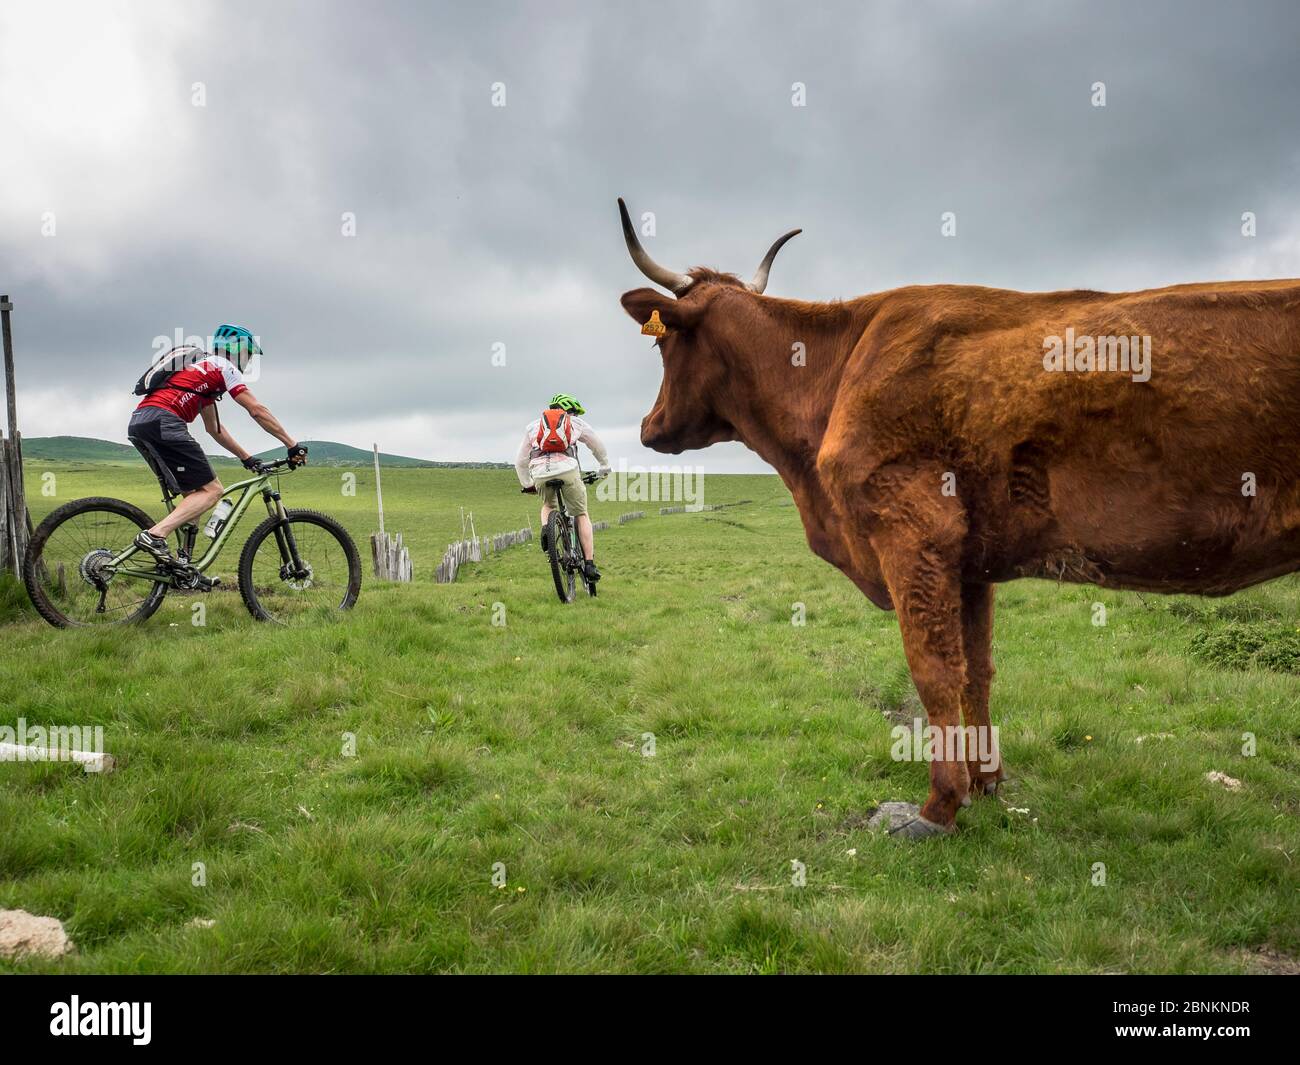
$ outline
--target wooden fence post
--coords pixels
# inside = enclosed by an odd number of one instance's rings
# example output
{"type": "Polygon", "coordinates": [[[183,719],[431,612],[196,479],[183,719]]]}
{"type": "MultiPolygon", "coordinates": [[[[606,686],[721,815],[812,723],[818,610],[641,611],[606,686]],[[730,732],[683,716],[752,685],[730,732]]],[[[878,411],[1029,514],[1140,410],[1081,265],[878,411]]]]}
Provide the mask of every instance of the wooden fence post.
{"type": "Polygon", "coordinates": [[[531,526],[502,533],[486,535],[480,538],[476,536],[471,515],[469,521],[469,536],[450,544],[434,572],[435,583],[453,583],[464,563],[485,561],[490,554],[502,552],[509,547],[531,542],[534,537],[531,526]]]}
{"type": "Polygon", "coordinates": [[[378,510],[379,531],[370,537],[373,570],[376,577],[380,579],[401,582],[411,582],[413,570],[409,552],[403,543],[402,533],[391,538],[386,532],[382,496],[380,461],[378,446],[376,442],[372,445],[378,510]]]}
{"type": "Polygon", "coordinates": [[[0,553],[4,568],[19,576],[28,538],[29,519],[25,501],[20,433],[17,426],[16,387],[10,314],[14,307],[7,295],[0,295],[0,332],[2,336],[8,436],[4,449],[0,449],[0,457],[5,463],[6,490],[0,504],[5,511],[6,546],[0,553]]]}
{"type": "Polygon", "coordinates": [[[378,509],[379,531],[381,538],[385,536],[385,531],[379,455],[377,443],[373,445],[373,457],[376,482],[376,492],[378,509]]]}
{"type": "Polygon", "coordinates": [[[9,511],[8,464],[8,442],[0,433],[0,574],[11,569],[10,559],[14,552],[10,530],[9,511]]]}

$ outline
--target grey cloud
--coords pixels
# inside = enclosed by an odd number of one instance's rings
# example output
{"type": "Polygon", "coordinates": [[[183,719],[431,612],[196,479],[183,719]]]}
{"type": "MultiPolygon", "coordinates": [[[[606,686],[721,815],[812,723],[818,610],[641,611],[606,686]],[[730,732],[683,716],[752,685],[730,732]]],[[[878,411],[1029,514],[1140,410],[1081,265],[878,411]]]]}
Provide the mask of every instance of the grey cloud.
{"type": "MultiPolygon", "coordinates": [[[[393,426],[389,449],[446,458],[509,458],[517,429],[555,387],[581,394],[605,435],[625,442],[628,461],[654,461],[635,444],[635,427],[657,390],[658,360],[618,305],[619,293],[642,283],[621,246],[614,197],[658,216],[652,254],[676,268],[707,264],[748,274],[777,233],[804,227],[775,264],[770,291],[817,300],[910,283],[956,281],[1024,288],[1128,288],[1226,276],[1259,263],[1295,275],[1300,218],[1295,202],[1300,76],[1292,55],[1300,20],[1294,5],[953,3],[704,4],[333,4],[122,5],[110,17],[134,47],[80,69],[82,104],[0,61],[0,124],[23,114],[21,141],[0,153],[0,281],[17,299],[23,387],[92,396],[121,387],[124,426],[130,386],[155,334],[179,327],[205,335],[221,320],[243,321],[263,336],[269,353],[259,390],[288,422],[333,437],[332,425],[393,426]],[[121,136],[60,137],[106,99],[121,136]],[[1242,246],[1241,211],[1257,211],[1264,256],[1242,246]],[[409,427],[439,417],[455,427],[433,445],[409,427]],[[40,237],[40,211],[58,205],[59,236],[40,237]],[[957,212],[958,237],[940,237],[940,212],[957,212]],[[189,106],[191,82],[206,82],[208,107],[189,106]],[[358,237],[339,236],[341,212],[356,212],[358,237]],[[1089,106],[1092,82],[1106,82],[1107,108],[1089,106]],[[490,107],[490,84],[505,82],[508,107],[490,107]],[[489,365],[492,343],[507,344],[507,368],[489,365]],[[790,106],[794,81],[807,83],[808,107],[790,106]],[[141,90],[115,107],[122,79],[141,90]]],[[[0,49],[48,50],[52,70],[70,44],[105,32],[99,5],[52,5],[51,36],[0,34],[0,49]]],[[[737,447],[697,457],[711,468],[762,468],[737,447]]],[[[36,436],[67,414],[27,406],[25,432],[36,436]]],[[[122,425],[93,426],[94,433],[122,438],[122,425]]]]}

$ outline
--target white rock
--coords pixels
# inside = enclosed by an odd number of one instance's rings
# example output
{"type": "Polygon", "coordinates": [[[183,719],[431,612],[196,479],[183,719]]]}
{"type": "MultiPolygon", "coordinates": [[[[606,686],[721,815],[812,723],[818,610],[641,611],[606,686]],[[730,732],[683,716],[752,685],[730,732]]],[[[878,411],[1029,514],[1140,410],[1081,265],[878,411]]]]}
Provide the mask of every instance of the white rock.
{"type": "Polygon", "coordinates": [[[18,960],[28,956],[51,958],[56,958],[75,952],[75,946],[67,935],[61,922],[57,918],[37,916],[22,910],[2,910],[0,914],[0,957],[12,960],[18,960]]]}

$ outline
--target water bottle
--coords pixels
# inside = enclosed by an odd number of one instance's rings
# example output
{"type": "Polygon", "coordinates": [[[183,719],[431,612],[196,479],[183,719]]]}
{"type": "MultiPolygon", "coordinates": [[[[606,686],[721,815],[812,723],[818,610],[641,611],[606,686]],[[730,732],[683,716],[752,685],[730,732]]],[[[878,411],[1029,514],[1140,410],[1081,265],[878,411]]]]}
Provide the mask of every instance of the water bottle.
{"type": "Polygon", "coordinates": [[[204,529],[204,533],[207,537],[215,539],[228,518],[233,508],[233,504],[229,498],[223,498],[214,510],[204,529]]]}

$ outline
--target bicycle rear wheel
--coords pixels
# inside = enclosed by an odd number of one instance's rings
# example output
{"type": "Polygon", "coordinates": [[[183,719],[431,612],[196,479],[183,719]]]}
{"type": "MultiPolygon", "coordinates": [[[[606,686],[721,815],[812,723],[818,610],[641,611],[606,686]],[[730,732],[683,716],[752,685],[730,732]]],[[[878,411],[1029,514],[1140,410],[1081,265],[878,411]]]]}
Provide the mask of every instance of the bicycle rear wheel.
{"type": "Polygon", "coordinates": [[[573,601],[575,589],[575,575],[572,568],[569,564],[571,551],[572,532],[567,516],[556,510],[551,513],[547,525],[547,536],[548,552],[555,588],[561,602],[566,604],[573,601]]]}
{"type": "MultiPolygon", "coordinates": [[[[155,524],[145,512],[124,501],[102,497],[90,497],[66,503],[47,516],[34,531],[23,562],[23,580],[31,601],[42,618],[52,625],[64,628],[133,623],[145,620],[156,612],[166,595],[167,583],[114,573],[106,563],[129,547],[137,532],[155,524]]],[[[154,564],[147,554],[139,553],[132,561],[138,569],[152,569],[154,564]]]]}
{"type": "Polygon", "coordinates": [[[302,624],[326,619],[352,607],[359,594],[362,574],[360,559],[353,539],[335,519],[312,510],[288,509],[283,524],[279,517],[269,517],[254,530],[241,553],[239,568],[239,587],[246,606],[255,619],[286,624],[302,624]],[[290,539],[303,566],[295,572],[290,539]]]}

